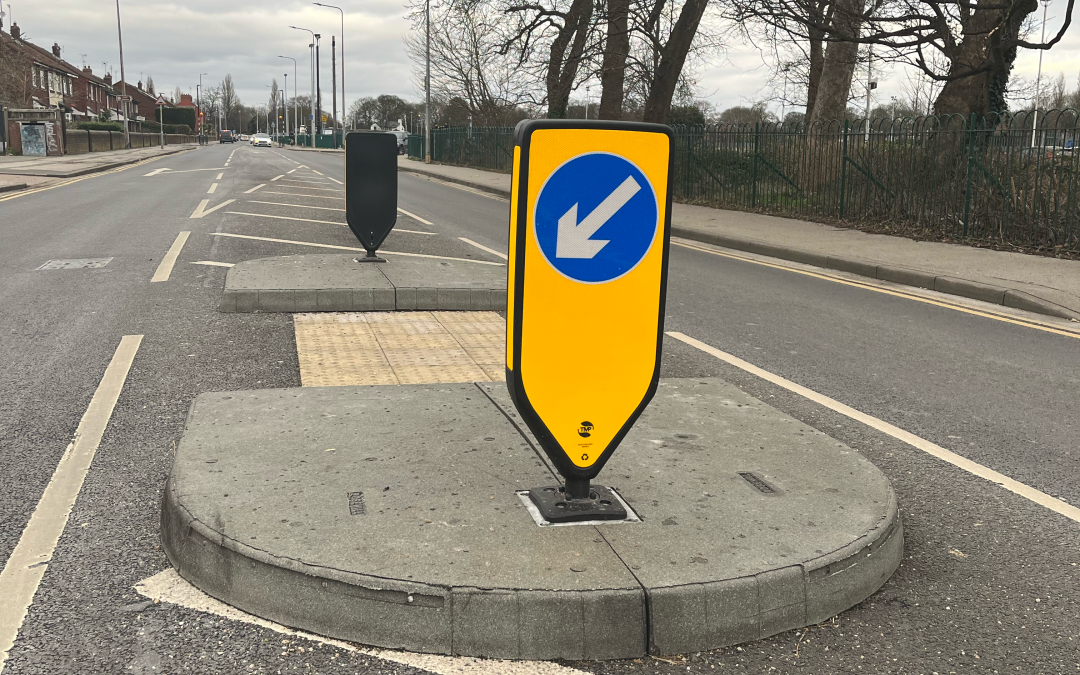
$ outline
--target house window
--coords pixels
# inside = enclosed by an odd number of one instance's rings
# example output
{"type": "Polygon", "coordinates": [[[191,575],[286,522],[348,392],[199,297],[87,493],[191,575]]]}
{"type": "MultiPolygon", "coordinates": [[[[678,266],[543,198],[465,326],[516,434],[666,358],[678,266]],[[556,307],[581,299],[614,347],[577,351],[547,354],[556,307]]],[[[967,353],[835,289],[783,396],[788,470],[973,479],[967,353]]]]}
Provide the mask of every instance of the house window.
{"type": "Polygon", "coordinates": [[[34,89],[39,87],[39,72],[36,66],[32,68],[32,77],[34,89]]]}

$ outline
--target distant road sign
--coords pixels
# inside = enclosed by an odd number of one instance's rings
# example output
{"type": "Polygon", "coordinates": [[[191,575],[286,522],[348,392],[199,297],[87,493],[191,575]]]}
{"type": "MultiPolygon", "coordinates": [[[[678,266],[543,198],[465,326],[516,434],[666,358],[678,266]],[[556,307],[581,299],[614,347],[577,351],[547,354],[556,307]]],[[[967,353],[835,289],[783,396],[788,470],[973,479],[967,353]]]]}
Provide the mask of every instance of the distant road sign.
{"type": "Polygon", "coordinates": [[[397,216],[397,139],[391,134],[362,132],[351,132],[345,136],[345,186],[346,216],[349,227],[367,251],[366,261],[384,261],[374,254],[395,225],[397,216]]]}
{"type": "Polygon", "coordinates": [[[115,97],[119,101],[127,102],[132,100],[132,96],[128,95],[119,95],[115,97]]]}
{"type": "Polygon", "coordinates": [[[670,128],[639,123],[533,120],[517,126],[511,207],[507,355],[507,384],[519,412],[565,478],[585,481],[595,477],[652,397],[658,384],[666,287],[667,252],[670,233],[670,128]]]}
{"type": "Polygon", "coordinates": [[[156,105],[162,106],[167,105],[168,105],[168,101],[166,100],[164,96],[159,94],[156,100],[156,105]]]}

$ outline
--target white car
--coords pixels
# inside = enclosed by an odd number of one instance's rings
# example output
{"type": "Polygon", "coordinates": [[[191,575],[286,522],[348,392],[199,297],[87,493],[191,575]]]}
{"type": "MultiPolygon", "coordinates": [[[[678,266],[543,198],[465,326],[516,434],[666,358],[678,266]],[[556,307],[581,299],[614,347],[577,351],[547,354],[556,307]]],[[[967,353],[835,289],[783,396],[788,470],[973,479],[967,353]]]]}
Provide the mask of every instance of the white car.
{"type": "Polygon", "coordinates": [[[257,147],[259,146],[272,147],[272,143],[271,139],[269,135],[264,133],[257,133],[252,137],[251,144],[257,147]]]}

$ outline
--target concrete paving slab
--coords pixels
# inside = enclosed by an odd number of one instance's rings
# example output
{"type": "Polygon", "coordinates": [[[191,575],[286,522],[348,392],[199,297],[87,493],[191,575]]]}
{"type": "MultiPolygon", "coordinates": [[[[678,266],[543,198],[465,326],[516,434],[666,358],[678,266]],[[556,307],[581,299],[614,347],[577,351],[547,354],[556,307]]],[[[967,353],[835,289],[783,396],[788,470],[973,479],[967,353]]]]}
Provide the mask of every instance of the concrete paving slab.
{"type": "Polygon", "coordinates": [[[397,257],[384,263],[359,263],[356,254],[310,254],[253,259],[239,263],[229,269],[219,307],[221,312],[318,312],[412,310],[467,310],[498,311],[506,308],[506,269],[500,266],[480,265],[454,260],[397,257]]]}
{"type": "Polygon", "coordinates": [[[203,394],[196,399],[166,488],[162,516],[163,547],[181,575],[209,594],[265,619],[365,644],[429,652],[504,658],[608,659],[716,648],[816,622],[858,603],[883,584],[902,557],[902,533],[893,492],[884,476],[859,454],[719,380],[663,380],[654,401],[600,476],[603,483],[617,487],[644,522],[546,528],[536,526],[514,492],[556,480],[514,411],[503,386],[494,383],[409,386],[332,387],[203,394]],[[752,471],[768,494],[739,474],[752,471]]]}

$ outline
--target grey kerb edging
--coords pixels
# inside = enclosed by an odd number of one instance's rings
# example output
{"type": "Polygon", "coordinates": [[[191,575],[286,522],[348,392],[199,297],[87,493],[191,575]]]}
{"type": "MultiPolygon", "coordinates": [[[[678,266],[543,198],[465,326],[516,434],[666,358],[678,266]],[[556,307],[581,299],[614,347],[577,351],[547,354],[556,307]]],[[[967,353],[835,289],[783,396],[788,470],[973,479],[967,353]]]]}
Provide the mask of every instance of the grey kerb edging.
{"type": "MultiPolygon", "coordinates": [[[[859,275],[905,285],[927,289],[1060,318],[1080,320],[1079,314],[1057,304],[1025,292],[958,278],[940,275],[914,269],[884,265],[868,261],[814,253],[788,247],[704,232],[678,225],[672,225],[672,235],[683,238],[737,250],[859,275]]],[[[508,197],[509,191],[407,166],[399,166],[399,170],[423,175],[508,197]]]]}

